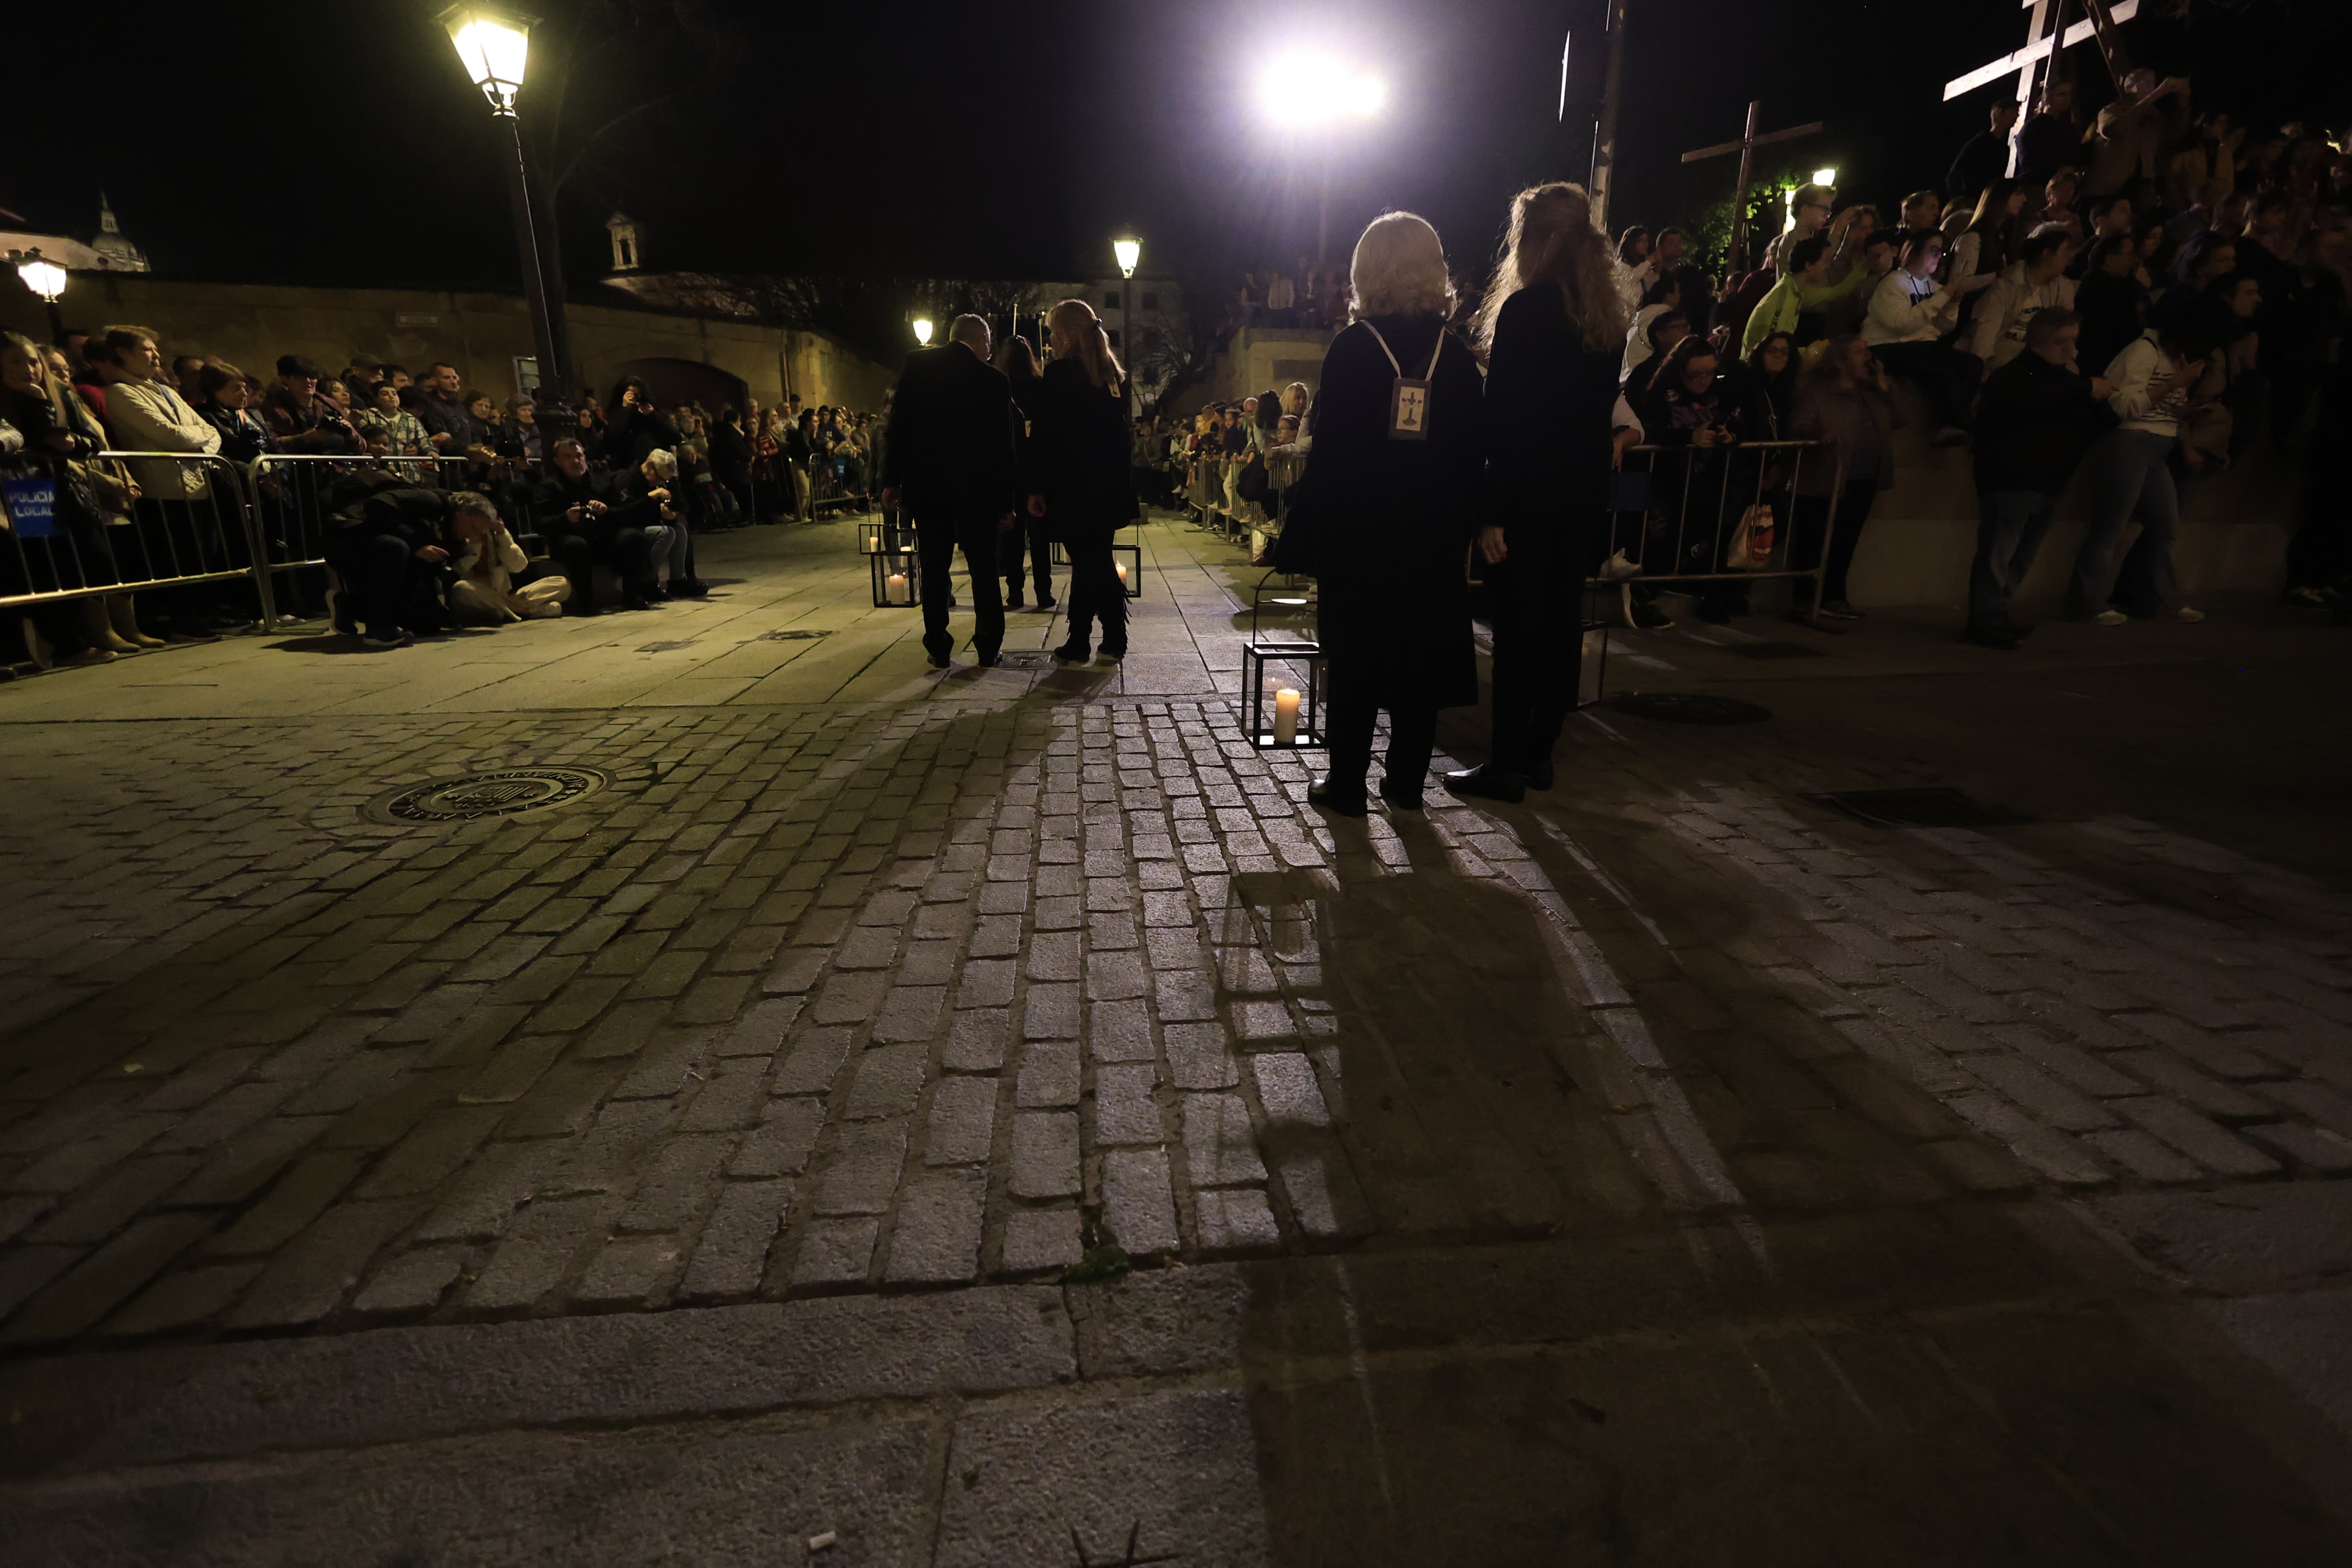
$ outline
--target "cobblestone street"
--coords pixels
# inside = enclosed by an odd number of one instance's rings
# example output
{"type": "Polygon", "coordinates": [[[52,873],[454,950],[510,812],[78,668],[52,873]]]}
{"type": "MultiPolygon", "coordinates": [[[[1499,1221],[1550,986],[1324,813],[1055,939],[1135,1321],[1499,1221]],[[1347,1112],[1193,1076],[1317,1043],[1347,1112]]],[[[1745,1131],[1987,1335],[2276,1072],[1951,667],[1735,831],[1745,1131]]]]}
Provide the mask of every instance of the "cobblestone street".
{"type": "MultiPolygon", "coordinates": [[[[8,973],[0,988],[0,1388],[13,1402],[0,1510],[57,1562],[316,1562],[368,1520],[511,1508],[512,1528],[416,1561],[800,1562],[801,1537],[838,1528],[835,1562],[999,1563],[1115,1560],[1128,1532],[1185,1563],[1619,1562],[2342,1562],[2352,1312],[2352,839],[2342,825],[2341,634],[2251,610],[2204,627],[2050,628],[2029,657],[1964,648],[1924,618],[1831,638],[1768,619],[1621,638],[1611,684],[1735,694],[1773,708],[1768,723],[1680,726],[1603,708],[1572,721],[1557,789],[1518,806],[1328,820],[1303,804],[1317,754],[1256,752],[1234,703],[1255,574],[1228,548],[1164,521],[1145,529],[1145,590],[1126,665],[927,672],[909,612],[873,609],[847,527],[756,531],[711,542],[712,601],[348,658],[317,638],[231,640],[0,689],[8,973]],[[447,825],[383,812],[403,787],[519,767],[593,769],[599,787],[549,810],[447,825]],[[1874,827],[1817,795],[1951,784],[2022,820],[1977,827],[1874,827]],[[598,1384],[610,1407],[535,1403],[533,1375],[598,1384]],[[311,1454],[342,1447],[375,1478],[344,1494],[311,1454]],[[1064,1273],[1110,1245],[1137,1268],[1109,1285],[1064,1273]],[[537,1499],[533,1475],[631,1503],[537,1499]],[[1694,1468],[1721,1467],[1720,1496],[1677,1502],[1694,1468]],[[677,1420],[728,1416],[696,1459],[677,1420]],[[394,1416],[438,1381],[454,1405],[394,1416]],[[467,1455],[513,1444],[494,1480],[467,1455]],[[684,1463],[680,1490],[631,1478],[684,1463]]],[[[1046,647],[1059,623],[1015,612],[1013,649],[1046,647]]],[[[1440,744],[1475,761],[1481,724],[1461,711],[1440,744]]]]}

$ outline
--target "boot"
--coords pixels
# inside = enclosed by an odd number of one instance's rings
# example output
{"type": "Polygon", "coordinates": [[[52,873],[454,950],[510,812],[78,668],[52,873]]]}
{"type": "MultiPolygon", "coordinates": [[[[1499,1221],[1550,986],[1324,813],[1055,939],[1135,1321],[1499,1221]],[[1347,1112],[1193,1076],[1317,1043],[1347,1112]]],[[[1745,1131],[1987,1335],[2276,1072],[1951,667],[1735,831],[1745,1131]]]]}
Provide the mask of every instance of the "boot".
{"type": "Polygon", "coordinates": [[[136,616],[134,596],[127,593],[106,596],[104,601],[113,631],[120,638],[141,649],[165,647],[163,639],[148,635],[140,627],[136,616]]]}
{"type": "Polygon", "coordinates": [[[91,647],[120,654],[131,654],[142,651],[137,645],[121,637],[112,629],[103,600],[94,598],[83,600],[79,612],[84,636],[91,647]]]}

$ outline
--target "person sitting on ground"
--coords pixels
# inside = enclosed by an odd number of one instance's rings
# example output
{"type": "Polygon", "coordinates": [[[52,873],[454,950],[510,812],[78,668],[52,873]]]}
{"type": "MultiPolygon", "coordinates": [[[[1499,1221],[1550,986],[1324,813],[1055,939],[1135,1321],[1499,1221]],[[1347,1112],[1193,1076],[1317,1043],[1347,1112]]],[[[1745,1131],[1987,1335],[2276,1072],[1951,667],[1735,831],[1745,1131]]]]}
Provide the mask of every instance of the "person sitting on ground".
{"type": "Polygon", "coordinates": [[[1897,268],[1883,279],[1872,295],[1863,336],[1892,374],[1915,381],[1927,399],[1938,429],[1934,438],[1939,446],[1964,443],[1969,409],[1982,374],[1982,362],[1967,352],[1948,347],[1939,340],[1957,326],[1957,298],[1932,279],[1944,249],[1942,236],[1932,229],[1909,233],[1905,238],[1897,268]]]}
{"type": "Polygon", "coordinates": [[[488,498],[467,491],[453,492],[409,485],[386,470],[373,468],[351,481],[349,489],[356,492],[331,515],[324,544],[325,558],[338,583],[330,595],[330,620],[337,631],[357,634],[369,647],[390,648],[409,645],[417,631],[438,631],[446,620],[438,586],[451,554],[454,516],[460,508],[495,513],[488,498]]]}
{"type": "Polygon", "coordinates": [[[592,473],[586,448],[580,439],[567,437],[555,442],[551,471],[537,487],[532,497],[531,518],[572,589],[565,602],[573,616],[595,616],[594,569],[602,564],[618,579],[624,609],[647,609],[656,595],[643,524],[615,508],[610,481],[592,473]]]}
{"type": "Polygon", "coordinates": [[[673,451],[658,449],[649,453],[634,468],[616,476],[613,510],[622,514],[624,524],[643,529],[650,563],[644,593],[648,600],[705,596],[709,588],[692,576],[691,542],[681,500],[675,492],[678,465],[673,451]],[[659,579],[667,568],[667,584],[659,579]]]}
{"type": "Polygon", "coordinates": [[[560,616],[572,586],[565,576],[551,574],[536,576],[518,586],[512,574],[528,571],[530,560],[484,498],[484,506],[460,505],[452,519],[456,558],[446,595],[451,617],[460,625],[499,626],[523,619],[551,618],[560,616]]]}
{"type": "Polygon", "coordinates": [[[2012,650],[2032,628],[2011,618],[2010,605],[2032,564],[2061,495],[2094,438],[2113,420],[2105,402],[2113,388],[2101,377],[2084,374],[2078,366],[2079,316],[2055,305],[2036,312],[2026,330],[2026,350],[1988,376],[1981,402],[1973,455],[1979,516],[1978,544],[1969,579],[1967,639],[1986,647],[2012,650]]]}

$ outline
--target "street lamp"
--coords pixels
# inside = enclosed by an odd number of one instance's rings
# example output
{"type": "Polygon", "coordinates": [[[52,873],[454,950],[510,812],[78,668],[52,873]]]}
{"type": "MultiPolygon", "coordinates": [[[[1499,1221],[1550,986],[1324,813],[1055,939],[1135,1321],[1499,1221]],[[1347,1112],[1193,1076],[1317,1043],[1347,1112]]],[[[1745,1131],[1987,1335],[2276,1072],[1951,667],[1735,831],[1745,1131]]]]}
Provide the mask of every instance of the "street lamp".
{"type": "Polygon", "coordinates": [[[919,346],[928,346],[931,340],[934,329],[934,322],[927,318],[915,318],[910,325],[919,346]]]}
{"type": "Polygon", "coordinates": [[[459,4],[450,6],[439,16],[470,79],[484,94],[494,118],[505,122],[512,142],[512,157],[509,166],[510,199],[527,304],[531,312],[541,384],[537,390],[543,427],[569,427],[568,386],[556,325],[548,301],[529,185],[529,170],[515,102],[527,71],[530,30],[536,18],[492,5],[459,4]]]}
{"type": "Polygon", "coordinates": [[[37,247],[12,254],[11,258],[24,285],[44,301],[52,331],[52,342],[61,348],[65,342],[65,331],[58,300],[68,281],[66,269],[44,258],[37,247]]]}
{"type": "Polygon", "coordinates": [[[1134,372],[1139,352],[1139,339],[1135,326],[1132,301],[1132,280],[1140,259],[1141,243],[1139,238],[1129,236],[1114,239],[1112,247],[1115,259],[1121,272],[1121,321],[1124,354],[1128,374],[1122,395],[1133,413],[1134,372]]]}
{"type": "Polygon", "coordinates": [[[1822,186],[1833,188],[1836,184],[1838,171],[1833,167],[1813,170],[1811,183],[1822,186]]]}
{"type": "Polygon", "coordinates": [[[1276,129],[1296,133],[1319,131],[1320,178],[1318,209],[1317,262],[1328,259],[1330,187],[1330,132],[1342,126],[1369,121],[1379,114],[1388,100],[1386,81],[1332,56],[1293,49],[1274,56],[1260,71],[1256,83],[1259,111],[1276,129]]]}

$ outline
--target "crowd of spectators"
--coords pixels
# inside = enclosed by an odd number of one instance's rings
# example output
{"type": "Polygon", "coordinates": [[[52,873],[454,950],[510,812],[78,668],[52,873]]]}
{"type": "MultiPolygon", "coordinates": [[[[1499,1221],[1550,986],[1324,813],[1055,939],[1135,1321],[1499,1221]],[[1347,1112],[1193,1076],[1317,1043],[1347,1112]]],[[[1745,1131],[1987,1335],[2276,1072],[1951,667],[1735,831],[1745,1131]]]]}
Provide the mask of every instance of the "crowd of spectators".
{"type": "Polygon", "coordinates": [[[599,613],[599,574],[625,609],[708,593],[693,564],[697,534],[817,516],[836,505],[864,505],[881,426],[870,416],[835,406],[723,407],[714,416],[694,400],[664,407],[644,379],[625,376],[606,398],[583,396],[560,429],[541,426],[537,402],[468,387],[458,365],[435,361],[421,372],[358,353],[333,376],[300,353],[280,355],[268,381],[215,355],[165,353],[154,329],[120,324],[44,346],[11,333],[0,344],[0,475],[8,506],[0,541],[0,598],[71,594],[24,605],[0,626],[0,666],[100,663],[173,642],[206,641],[261,624],[247,505],[269,560],[297,566],[271,576],[281,626],[317,616],[380,647],[445,627],[599,613]],[[100,458],[107,451],[181,455],[124,459],[100,458]]]}
{"type": "Polygon", "coordinates": [[[1273,267],[1243,273],[1227,299],[1217,335],[1222,338],[1237,330],[1262,327],[1283,329],[1336,329],[1349,320],[1349,293],[1345,269],[1336,266],[1319,266],[1302,256],[1292,268],[1273,267]]]}
{"type": "MultiPolygon", "coordinates": [[[[2073,84],[2058,79],[2021,127],[2005,104],[1952,161],[1945,189],[1921,188],[1896,203],[1842,205],[1831,187],[1802,185],[1758,268],[1716,285],[1673,228],[1628,227],[1618,240],[1617,285],[1630,321],[1621,374],[1628,407],[1653,444],[1711,448],[1779,438],[1833,439],[1846,479],[1830,511],[1823,615],[1858,620],[1843,580],[1874,496],[1893,482],[1893,429],[1916,407],[1937,444],[1969,447],[1983,505],[1968,637],[2007,648],[2031,630],[2009,616],[2009,603],[2047,525],[2050,507],[2017,500],[2025,469],[2051,505],[2078,466],[2086,469],[2093,525],[2069,584],[2069,611],[2106,626],[2159,616],[2202,619],[2180,596],[2170,562],[2180,511],[2198,486],[2263,442],[2312,468],[2284,587],[2290,603],[2339,607],[2352,564],[2352,523],[2337,473],[2352,438],[2341,347],[2352,289],[2352,154],[2302,125],[2257,136],[2225,112],[2192,113],[2189,80],[2139,71],[2094,116],[2078,110],[2073,84]],[[2053,430],[2073,431],[2073,460],[2053,467],[2053,430]],[[2141,533],[2120,564],[2117,542],[2134,520],[2141,533]],[[2041,412],[2020,425],[2019,397],[2041,412]]],[[[1710,589],[1699,612],[1717,619],[1744,602],[1739,593],[1710,589]]]]}

